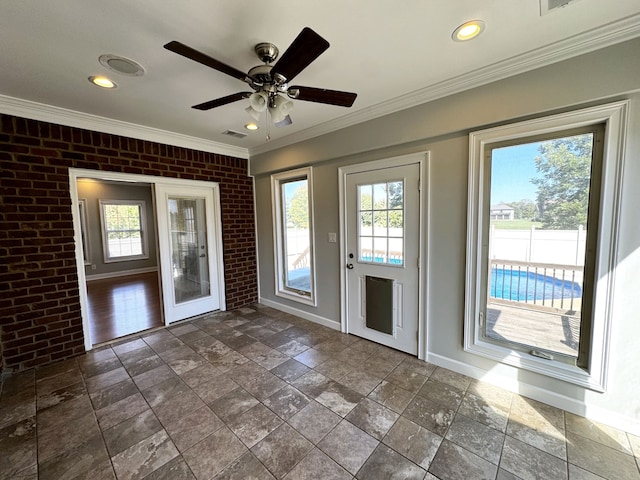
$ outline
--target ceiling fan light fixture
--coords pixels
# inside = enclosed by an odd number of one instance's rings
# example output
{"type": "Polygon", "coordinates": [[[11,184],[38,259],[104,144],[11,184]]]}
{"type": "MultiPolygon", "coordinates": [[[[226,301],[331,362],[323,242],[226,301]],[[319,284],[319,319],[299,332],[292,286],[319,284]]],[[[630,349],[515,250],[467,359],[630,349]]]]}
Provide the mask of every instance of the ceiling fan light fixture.
{"type": "Polygon", "coordinates": [[[245,109],[245,110],[256,122],[259,121],[261,112],[260,112],[256,110],[251,106],[250,106],[245,109]]]}
{"type": "Polygon", "coordinates": [[[293,102],[290,100],[280,95],[275,95],[272,102],[272,106],[269,107],[269,111],[273,122],[276,123],[282,122],[289,114],[293,109],[293,102]]]}
{"type": "Polygon", "coordinates": [[[250,107],[257,112],[262,112],[266,110],[268,106],[269,98],[268,94],[262,91],[253,93],[249,97],[250,107]]]}
{"type": "Polygon", "coordinates": [[[485,27],[485,23],[481,20],[472,20],[465,23],[459,26],[453,31],[452,35],[452,39],[457,42],[462,42],[470,40],[478,36],[484,31],[485,27]]]}
{"type": "Polygon", "coordinates": [[[91,83],[99,87],[107,89],[112,89],[117,88],[117,85],[112,81],[106,77],[102,76],[90,76],[88,79],[91,83]]]}

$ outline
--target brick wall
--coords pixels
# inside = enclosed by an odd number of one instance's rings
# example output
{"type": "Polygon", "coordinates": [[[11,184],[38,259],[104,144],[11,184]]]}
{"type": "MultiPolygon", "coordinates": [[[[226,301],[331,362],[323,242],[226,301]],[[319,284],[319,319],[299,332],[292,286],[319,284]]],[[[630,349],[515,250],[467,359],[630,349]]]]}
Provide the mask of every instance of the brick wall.
{"type": "Polygon", "coordinates": [[[1,366],[6,370],[19,370],[68,358],[84,352],[84,345],[74,244],[68,171],[70,167],[218,182],[220,186],[227,309],[233,309],[257,301],[257,276],[253,200],[253,187],[246,160],[145,141],[4,115],[0,115],[0,163],[1,167],[0,192],[0,309],[1,323],[0,342],[1,366]]]}

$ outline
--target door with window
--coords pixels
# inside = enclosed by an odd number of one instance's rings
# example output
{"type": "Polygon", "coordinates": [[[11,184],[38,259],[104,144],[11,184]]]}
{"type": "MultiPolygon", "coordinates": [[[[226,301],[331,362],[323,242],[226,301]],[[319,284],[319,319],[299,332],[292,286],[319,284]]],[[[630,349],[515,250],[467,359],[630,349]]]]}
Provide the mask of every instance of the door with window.
{"type": "Polygon", "coordinates": [[[418,353],[419,272],[419,235],[420,229],[419,200],[420,164],[415,163],[395,167],[350,173],[345,176],[345,183],[346,281],[346,308],[348,332],[384,345],[413,354],[418,353]]]}
{"type": "Polygon", "coordinates": [[[171,185],[156,185],[156,190],[163,299],[165,316],[168,323],[216,310],[220,308],[220,299],[216,245],[217,232],[214,211],[214,190],[210,188],[190,186],[187,190],[183,187],[171,185]]]}

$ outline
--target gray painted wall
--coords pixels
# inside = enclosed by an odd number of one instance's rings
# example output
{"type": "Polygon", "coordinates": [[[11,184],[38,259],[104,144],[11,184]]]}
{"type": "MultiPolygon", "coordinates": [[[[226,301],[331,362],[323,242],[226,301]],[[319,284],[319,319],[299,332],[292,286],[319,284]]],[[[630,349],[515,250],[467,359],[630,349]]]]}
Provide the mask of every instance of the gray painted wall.
{"type": "Polygon", "coordinates": [[[140,269],[157,268],[157,244],[155,222],[155,211],[151,186],[146,184],[132,184],[96,181],[91,179],[77,181],[78,198],[86,200],[88,232],[87,236],[90,246],[91,265],[85,265],[85,273],[89,278],[93,275],[115,275],[124,271],[140,269]],[[144,200],[146,207],[146,220],[147,224],[145,230],[148,236],[149,259],[133,260],[120,262],[104,263],[99,204],[100,199],[107,200],[144,200]],[[91,266],[96,265],[94,270],[91,266]]]}
{"type": "Polygon", "coordinates": [[[327,232],[340,232],[338,197],[338,170],[340,166],[420,151],[430,151],[430,173],[427,181],[429,221],[428,244],[428,284],[421,294],[430,301],[426,317],[428,355],[432,360],[477,377],[489,375],[523,393],[571,410],[640,432],[640,384],[638,380],[640,324],[637,320],[640,304],[638,272],[640,268],[640,224],[637,220],[637,206],[640,202],[640,160],[640,38],[451,96],[303,142],[251,157],[251,173],[256,176],[256,212],[259,246],[260,293],[262,298],[329,320],[340,321],[339,246],[327,242],[327,232]],[[615,289],[608,392],[601,394],[540,375],[520,370],[463,351],[463,333],[468,157],[468,132],[492,126],[623,99],[630,100],[625,172],[622,194],[618,266],[615,273],[615,289]],[[274,294],[273,240],[269,173],[310,164],[314,166],[315,228],[318,306],[314,308],[281,299],[274,294]]]}

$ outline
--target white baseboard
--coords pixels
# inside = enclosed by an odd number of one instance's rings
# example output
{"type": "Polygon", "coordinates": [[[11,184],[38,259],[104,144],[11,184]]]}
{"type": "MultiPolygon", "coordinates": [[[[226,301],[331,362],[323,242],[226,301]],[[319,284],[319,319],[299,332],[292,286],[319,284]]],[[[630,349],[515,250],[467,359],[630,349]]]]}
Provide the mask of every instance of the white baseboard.
{"type": "Polygon", "coordinates": [[[138,274],[147,273],[157,272],[159,268],[155,267],[148,267],[144,268],[134,269],[108,273],[89,275],[85,276],[87,282],[95,280],[120,277],[138,274]]]}
{"type": "Polygon", "coordinates": [[[623,415],[597,406],[589,405],[584,402],[554,392],[546,389],[521,382],[471,365],[436,354],[427,353],[427,362],[488,383],[504,389],[564,410],[589,419],[636,435],[640,435],[640,419],[623,415]]]}
{"type": "Polygon", "coordinates": [[[259,303],[277,310],[297,316],[304,319],[339,331],[341,328],[340,322],[329,319],[288,306],[264,298],[260,298],[259,303]]]}

